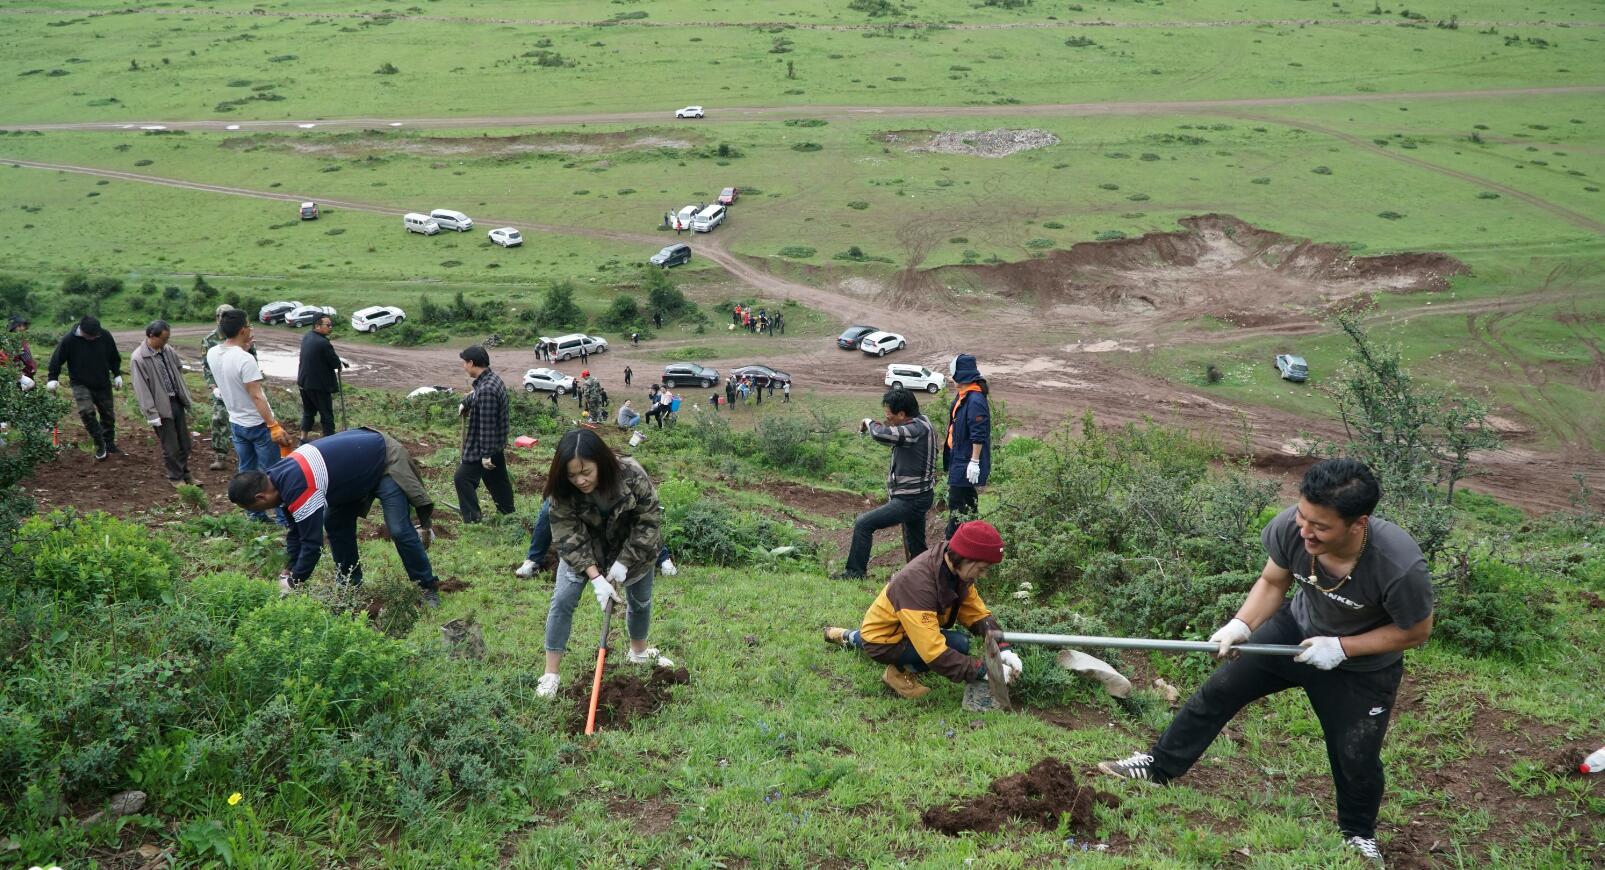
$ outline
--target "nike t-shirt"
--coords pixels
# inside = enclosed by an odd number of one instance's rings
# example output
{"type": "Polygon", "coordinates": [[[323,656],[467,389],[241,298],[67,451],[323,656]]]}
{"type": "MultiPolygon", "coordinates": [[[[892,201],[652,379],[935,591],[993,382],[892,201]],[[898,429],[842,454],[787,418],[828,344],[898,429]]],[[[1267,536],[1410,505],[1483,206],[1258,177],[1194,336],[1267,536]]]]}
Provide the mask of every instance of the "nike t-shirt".
{"type": "MultiPolygon", "coordinates": [[[[1305,547],[1297,525],[1295,505],[1276,516],[1262,531],[1262,540],[1270,560],[1293,574],[1297,586],[1290,608],[1295,620],[1308,636],[1343,637],[1362,634],[1390,623],[1406,630],[1433,614],[1434,596],[1427,565],[1417,543],[1399,526],[1372,516],[1369,522],[1369,541],[1345,583],[1342,577],[1331,577],[1305,547]]],[[[1402,659],[1402,651],[1375,655],[1349,657],[1339,667],[1354,671],[1380,670],[1402,659]]]]}

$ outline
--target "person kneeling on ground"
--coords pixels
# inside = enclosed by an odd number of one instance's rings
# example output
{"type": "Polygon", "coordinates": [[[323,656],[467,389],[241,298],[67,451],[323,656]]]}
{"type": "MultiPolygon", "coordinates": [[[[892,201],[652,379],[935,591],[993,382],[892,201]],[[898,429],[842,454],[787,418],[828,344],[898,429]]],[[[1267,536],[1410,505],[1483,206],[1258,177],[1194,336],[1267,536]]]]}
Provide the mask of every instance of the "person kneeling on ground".
{"type": "Polygon", "coordinates": [[[1426,643],[1433,625],[1434,596],[1426,562],[1417,543],[1398,525],[1370,516],[1382,493],[1369,467],[1352,459],[1329,459],[1312,466],[1302,479],[1299,502],[1274,518],[1261,534],[1269,559],[1236,616],[1209,639],[1220,646],[1217,657],[1231,657],[1188,699],[1150,751],[1098,764],[1101,770],[1117,777],[1164,784],[1185,774],[1239,710],[1254,700],[1294,687],[1303,688],[1322,728],[1335,786],[1339,830],[1347,845],[1377,865],[1383,861],[1374,833],[1386,778],[1380,752],[1403,671],[1403,651],[1426,643]],[[1294,658],[1266,655],[1234,657],[1231,646],[1244,642],[1301,645],[1307,649],[1294,658]],[[1297,589],[1289,603],[1285,595],[1296,579],[1297,589]]]}
{"type": "Polygon", "coordinates": [[[625,400],[617,413],[617,425],[621,428],[632,428],[639,424],[641,419],[641,415],[633,409],[631,400],[625,400]]]}
{"type": "Polygon", "coordinates": [[[282,506],[288,522],[286,545],[289,567],[280,578],[280,592],[287,594],[306,581],[318,563],[325,534],[341,581],[359,585],[363,581],[356,534],[357,518],[367,515],[375,499],[381,503],[386,528],[408,575],[422,589],[425,606],[439,606],[438,583],[425,550],[435,537],[432,528],[433,503],[422,483],[417,466],[401,444],[385,434],[365,427],[340,432],[300,447],[265,471],[243,471],[230,480],[229,500],[248,511],[265,511],[282,506]],[[416,509],[422,536],[412,523],[412,509],[416,509]]]}
{"type": "Polygon", "coordinates": [[[629,642],[628,663],[671,667],[674,663],[647,645],[655,564],[662,547],[660,506],[651,478],[633,458],[616,456],[596,432],[580,428],[562,436],[548,473],[545,495],[551,502],[551,531],[559,559],[554,590],[545,628],[546,669],[537,686],[537,697],[554,697],[560,684],[559,668],[571,630],[573,611],[587,582],[604,612],[611,604],[625,603],[629,642]]]}
{"type": "MultiPolygon", "coordinates": [[[[882,681],[904,699],[917,699],[930,691],[917,676],[931,670],[957,683],[986,679],[985,661],[969,656],[970,638],[953,626],[961,624],[977,637],[1002,630],[974,586],[990,565],[1001,562],[1004,548],[1000,533],[986,521],[970,521],[959,526],[950,540],[925,551],[894,575],[865,614],[860,630],[830,627],[823,630],[826,642],[862,651],[886,667],[882,681]]],[[[999,643],[1006,680],[1012,682],[1022,671],[1022,661],[1005,643],[999,643]]]]}

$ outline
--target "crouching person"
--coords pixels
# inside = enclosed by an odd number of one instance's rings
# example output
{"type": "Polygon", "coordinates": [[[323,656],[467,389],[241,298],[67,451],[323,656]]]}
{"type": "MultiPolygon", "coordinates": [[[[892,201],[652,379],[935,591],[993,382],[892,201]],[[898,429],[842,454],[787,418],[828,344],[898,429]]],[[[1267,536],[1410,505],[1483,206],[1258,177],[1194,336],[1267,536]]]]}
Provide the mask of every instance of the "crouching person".
{"type": "Polygon", "coordinates": [[[673,662],[648,645],[654,575],[662,552],[661,511],[654,485],[645,471],[633,458],[616,456],[595,431],[581,428],[562,436],[547,477],[545,495],[550,501],[550,530],[559,560],[555,587],[545,627],[546,668],[537,685],[537,697],[555,697],[560,683],[560,664],[571,632],[573,612],[587,584],[604,611],[612,604],[625,604],[629,639],[628,663],[671,667],[673,662]]]}
{"type": "Polygon", "coordinates": [[[434,538],[432,527],[433,503],[421,481],[418,470],[405,448],[389,436],[368,428],[346,430],[302,446],[264,471],[240,472],[229,485],[229,500],[248,511],[264,511],[281,507],[288,523],[286,542],[288,569],[280,578],[280,591],[287,594],[306,581],[318,563],[325,534],[342,581],[358,584],[363,580],[356,535],[357,518],[368,515],[374,501],[380,501],[387,530],[409,577],[421,587],[426,607],[439,606],[438,583],[425,549],[434,538]],[[413,526],[412,513],[416,510],[420,529],[413,526]]]}
{"type": "MultiPolygon", "coordinates": [[[[1004,544],[998,531],[986,521],[970,521],[959,526],[950,540],[925,551],[893,576],[866,613],[860,629],[825,628],[825,641],[848,648],[860,649],[877,662],[887,665],[882,681],[904,699],[917,699],[929,692],[918,675],[933,671],[957,683],[987,678],[984,660],[969,656],[971,634],[984,638],[987,632],[1003,630],[974,587],[977,580],[1003,557],[1004,544]],[[969,633],[956,629],[961,624],[969,633]]],[[[1023,666],[1017,654],[1000,642],[1006,680],[1010,682],[1020,674],[1023,666]]]]}

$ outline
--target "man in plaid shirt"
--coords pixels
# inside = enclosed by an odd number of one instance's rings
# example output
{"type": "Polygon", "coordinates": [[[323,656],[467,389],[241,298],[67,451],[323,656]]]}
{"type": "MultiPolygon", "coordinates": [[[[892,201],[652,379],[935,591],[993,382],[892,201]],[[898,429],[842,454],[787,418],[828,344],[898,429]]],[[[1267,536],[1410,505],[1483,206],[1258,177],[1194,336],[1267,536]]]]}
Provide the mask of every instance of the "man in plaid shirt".
{"type": "Polygon", "coordinates": [[[511,514],[515,509],[513,488],[505,466],[505,448],[509,432],[509,399],[505,384],[491,368],[489,354],[483,346],[474,345],[460,352],[463,368],[474,388],[458,409],[466,422],[459,466],[453,478],[464,523],[478,523],[482,517],[476,489],[482,479],[500,514],[511,514]]]}

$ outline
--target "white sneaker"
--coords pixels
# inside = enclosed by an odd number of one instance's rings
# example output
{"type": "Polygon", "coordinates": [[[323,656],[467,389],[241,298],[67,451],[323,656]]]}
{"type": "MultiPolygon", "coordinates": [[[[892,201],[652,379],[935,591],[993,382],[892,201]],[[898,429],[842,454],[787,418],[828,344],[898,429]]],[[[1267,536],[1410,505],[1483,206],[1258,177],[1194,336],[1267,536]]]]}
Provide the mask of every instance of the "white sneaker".
{"type": "Polygon", "coordinates": [[[659,649],[650,647],[638,653],[632,650],[627,654],[627,659],[630,664],[647,665],[664,668],[674,667],[673,661],[661,655],[659,649]]]}
{"type": "Polygon", "coordinates": [[[283,597],[290,595],[295,592],[295,587],[292,585],[289,573],[281,573],[278,579],[278,588],[280,596],[283,597]]]}
{"type": "Polygon", "coordinates": [[[1362,837],[1357,835],[1348,837],[1345,841],[1345,845],[1357,852],[1370,863],[1379,868],[1385,866],[1384,857],[1375,839],[1362,837]]]}
{"type": "Polygon", "coordinates": [[[533,576],[538,566],[532,560],[525,560],[518,569],[515,570],[515,576],[522,578],[529,578],[533,576]]]}
{"type": "Polygon", "coordinates": [[[556,696],[560,682],[560,675],[553,673],[546,673],[539,679],[535,694],[539,698],[551,698],[556,696]]]}

